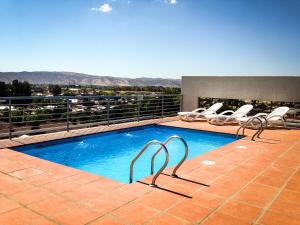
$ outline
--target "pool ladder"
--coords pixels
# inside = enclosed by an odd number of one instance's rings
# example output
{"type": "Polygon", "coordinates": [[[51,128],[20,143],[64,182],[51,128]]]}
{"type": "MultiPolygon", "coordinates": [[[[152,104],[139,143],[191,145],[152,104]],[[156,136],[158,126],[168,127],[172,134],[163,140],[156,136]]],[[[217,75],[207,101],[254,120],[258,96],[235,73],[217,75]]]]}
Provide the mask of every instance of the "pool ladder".
{"type": "Polygon", "coordinates": [[[253,135],[251,139],[253,141],[255,141],[255,137],[260,138],[261,133],[262,133],[267,126],[268,123],[266,118],[262,116],[260,117],[253,117],[248,119],[246,123],[242,124],[238,129],[236,133],[236,137],[238,138],[240,136],[239,133],[242,128],[242,136],[244,136],[245,130],[250,124],[250,123],[255,121],[256,120],[258,121],[259,125],[258,129],[257,130],[253,135]],[[264,120],[265,124],[264,126],[264,124],[262,120],[264,120]]]}
{"type": "Polygon", "coordinates": [[[150,185],[152,187],[157,187],[156,183],[155,185],[156,180],[158,177],[163,171],[167,166],[169,161],[169,152],[166,146],[169,142],[175,139],[176,139],[180,140],[183,144],[185,149],[185,153],[183,157],[173,170],[171,177],[175,178],[179,176],[176,173],[179,168],[183,163],[186,159],[188,155],[188,146],[185,140],[179,136],[175,135],[174,135],[170,137],[164,142],[163,143],[156,140],[153,140],[147,143],[132,161],[130,167],[130,176],[129,180],[131,184],[133,181],[133,171],[134,165],[135,163],[142,154],[147,150],[149,146],[153,145],[157,145],[159,146],[158,150],[154,153],[151,159],[151,175],[153,175],[154,171],[154,164],[156,156],[158,155],[161,150],[164,150],[166,158],[162,166],[157,172],[154,176],[150,185]]]}

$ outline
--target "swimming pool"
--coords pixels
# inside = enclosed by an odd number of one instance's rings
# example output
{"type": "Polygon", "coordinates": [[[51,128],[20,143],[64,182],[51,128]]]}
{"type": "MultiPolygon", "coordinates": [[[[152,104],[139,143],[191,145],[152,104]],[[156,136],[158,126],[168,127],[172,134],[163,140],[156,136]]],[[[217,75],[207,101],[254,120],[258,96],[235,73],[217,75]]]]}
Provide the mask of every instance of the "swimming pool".
{"type": "MultiPolygon", "coordinates": [[[[146,143],[154,139],[162,142],[173,135],[177,135],[185,139],[189,148],[189,153],[187,159],[193,158],[204,153],[212,150],[236,140],[234,135],[210,132],[180,128],[158,125],[147,125],[138,127],[130,128],[67,139],[40,143],[15,148],[15,150],[40,158],[92,173],[106,177],[125,183],[129,183],[129,179],[130,163],[146,143]]],[[[135,181],[150,175],[151,159],[152,155],[158,148],[158,146],[150,146],[136,162],[134,168],[133,180],[135,181]]],[[[168,167],[175,165],[181,160],[184,155],[184,145],[178,140],[174,139],[173,141],[167,144],[170,156],[168,167]]],[[[165,154],[162,150],[157,156],[155,162],[155,172],[161,167],[165,158],[165,154]]]]}

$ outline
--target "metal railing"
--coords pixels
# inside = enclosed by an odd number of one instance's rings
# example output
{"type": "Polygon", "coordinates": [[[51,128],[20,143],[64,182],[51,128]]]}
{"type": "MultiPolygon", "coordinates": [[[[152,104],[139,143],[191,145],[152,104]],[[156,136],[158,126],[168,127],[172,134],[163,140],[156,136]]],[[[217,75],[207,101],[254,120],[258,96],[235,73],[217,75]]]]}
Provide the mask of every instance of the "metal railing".
{"type": "Polygon", "coordinates": [[[142,154],[147,150],[149,146],[154,145],[159,145],[159,149],[152,155],[151,160],[151,175],[155,174],[154,173],[154,164],[156,156],[159,154],[162,149],[165,151],[165,155],[166,157],[164,163],[154,176],[150,185],[152,187],[157,187],[156,183],[155,185],[156,180],[158,177],[163,171],[167,166],[169,161],[169,152],[166,146],[169,142],[175,139],[177,139],[181,141],[184,145],[185,151],[185,153],[183,157],[173,170],[171,177],[175,178],[179,178],[176,172],[180,167],[186,159],[188,155],[188,146],[185,140],[179,136],[175,135],[174,135],[170,137],[166,140],[166,141],[162,143],[156,140],[149,141],[136,156],[135,156],[130,165],[130,170],[129,183],[133,183],[133,171],[135,162],[139,159],[142,154]]]}
{"type": "Polygon", "coordinates": [[[251,125],[251,123],[255,122],[256,119],[258,123],[258,127],[257,130],[252,136],[251,140],[254,141],[256,136],[259,139],[261,134],[267,126],[268,124],[268,122],[266,118],[261,116],[262,117],[252,117],[247,120],[246,123],[242,124],[238,129],[236,133],[236,137],[239,137],[239,133],[242,128],[242,135],[243,137],[245,133],[245,129],[251,125]],[[264,120],[265,123],[264,124],[262,120],[264,120]]]}
{"type": "Polygon", "coordinates": [[[174,116],[181,110],[182,95],[133,95],[131,96],[59,96],[44,97],[40,96],[26,97],[0,97],[0,138],[10,138],[26,134],[44,133],[58,131],[80,128],[134,121],[139,121],[149,119],[153,119],[174,116]]]}
{"type": "MultiPolygon", "coordinates": [[[[185,153],[183,157],[179,162],[174,168],[172,172],[171,177],[178,177],[178,175],[176,173],[177,171],[186,159],[188,155],[188,146],[185,140],[179,136],[175,135],[174,135],[170,137],[164,142],[163,143],[165,146],[171,141],[175,139],[176,139],[180,140],[183,144],[185,149],[185,153]]],[[[156,156],[157,156],[162,149],[162,147],[160,147],[153,155],[151,161],[151,176],[154,172],[154,164],[156,156]]]]}
{"type": "Polygon", "coordinates": [[[165,151],[166,157],[163,165],[162,166],[154,176],[150,185],[152,187],[156,187],[156,183],[155,185],[156,180],[158,177],[167,166],[169,161],[169,153],[165,145],[162,143],[156,140],[151,140],[153,141],[148,142],[137,155],[132,161],[130,167],[130,175],[129,182],[132,183],[133,179],[133,171],[134,165],[138,158],[147,150],[149,146],[154,145],[158,145],[165,151]]]}

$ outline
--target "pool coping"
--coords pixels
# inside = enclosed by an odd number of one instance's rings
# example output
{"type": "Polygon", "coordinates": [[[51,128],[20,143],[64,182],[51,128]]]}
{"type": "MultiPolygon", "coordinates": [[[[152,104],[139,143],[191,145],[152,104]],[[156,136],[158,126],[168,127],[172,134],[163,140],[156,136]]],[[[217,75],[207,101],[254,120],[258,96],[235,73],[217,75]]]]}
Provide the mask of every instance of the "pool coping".
{"type": "MultiPolygon", "coordinates": [[[[134,122],[123,123],[119,124],[113,124],[109,126],[105,125],[106,126],[101,126],[90,128],[84,128],[76,130],[64,131],[44,134],[32,135],[33,136],[20,137],[9,139],[4,139],[0,140],[0,149],[5,148],[9,148],[20,147],[28,145],[54,141],[61,140],[69,139],[79,137],[83,137],[92,135],[96,135],[101,133],[115,131],[125,129],[150,125],[156,125],[173,127],[170,125],[166,124],[166,122],[177,120],[177,117],[167,117],[161,119],[149,120],[134,122]],[[68,134],[65,136],[59,136],[52,139],[47,139],[47,137],[55,135],[56,134],[68,134]],[[88,131],[88,133],[77,133],[78,130],[83,131],[88,131]],[[24,143],[21,141],[30,141],[24,143]],[[37,138],[35,141],[32,137],[37,138]],[[46,139],[42,138],[46,135],[46,139]]],[[[232,132],[217,131],[201,129],[196,129],[185,127],[177,127],[183,129],[202,131],[214,133],[218,133],[228,135],[236,135],[236,133],[232,132]]],[[[238,135],[242,138],[246,137],[246,135],[238,135]]]]}
{"type": "MultiPolygon", "coordinates": [[[[99,131],[94,133],[84,134],[78,136],[68,137],[59,138],[51,140],[39,140],[33,143],[26,143],[21,145],[8,147],[14,150],[19,152],[23,152],[22,151],[18,151],[17,148],[21,148],[27,146],[39,144],[46,143],[56,142],[59,141],[57,144],[68,142],[77,141],[76,138],[86,137],[98,135],[104,133],[116,132],[116,131],[133,129],[135,128],[151,126],[172,127],[180,129],[187,130],[205,132],[213,134],[226,135],[234,137],[237,137],[237,135],[230,133],[212,131],[208,131],[203,129],[194,129],[182,127],[176,127],[168,125],[166,125],[162,123],[151,123],[149,124],[138,124],[137,126],[125,127],[112,127],[112,129],[99,131]],[[70,139],[70,141],[67,140],[70,139]]],[[[246,137],[245,135],[238,135],[239,138],[236,138],[236,140],[246,137]]],[[[56,143],[52,144],[55,145],[55,144],[56,143]]]]}
{"type": "Polygon", "coordinates": [[[60,140],[76,137],[92,135],[99,133],[131,128],[136,127],[159,124],[165,122],[176,120],[176,117],[167,117],[165,118],[155,119],[133,122],[128,122],[124,123],[100,126],[89,128],[83,128],[74,130],[49,133],[45,134],[29,135],[25,137],[20,137],[9,139],[4,139],[0,140],[0,148],[20,147],[24,145],[36,144],[38,143],[51,141],[60,140]],[[52,138],[56,134],[59,136],[52,138]],[[88,133],[81,133],[85,131],[88,133]],[[35,137],[37,139],[31,139],[35,137]],[[80,132],[77,131],[82,131],[80,132]]]}

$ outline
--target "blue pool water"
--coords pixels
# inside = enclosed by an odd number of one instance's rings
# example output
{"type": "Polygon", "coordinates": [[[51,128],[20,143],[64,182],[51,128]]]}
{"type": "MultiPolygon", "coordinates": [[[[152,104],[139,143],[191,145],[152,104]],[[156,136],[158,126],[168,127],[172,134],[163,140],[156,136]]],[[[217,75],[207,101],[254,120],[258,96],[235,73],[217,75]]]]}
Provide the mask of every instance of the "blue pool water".
{"type": "MultiPolygon", "coordinates": [[[[224,134],[186,129],[156,125],[145,126],[125,129],[68,139],[56,141],[47,142],[15,148],[15,150],[37,157],[54,162],[78,169],[113,179],[125,183],[129,183],[129,170],[131,161],[148,141],[155,139],[159,141],[164,141],[169,137],[175,134],[185,139],[189,148],[189,152],[188,159],[192,158],[212,150],[236,140],[233,135],[224,134]]],[[[158,146],[152,146],[139,158],[134,167],[134,180],[138,180],[150,175],[150,168],[151,156],[158,148],[158,146]]],[[[184,154],[184,145],[178,140],[175,139],[167,145],[170,155],[170,159],[168,167],[175,165],[180,161],[184,154]]],[[[162,150],[156,158],[155,167],[156,171],[162,166],[164,159],[164,152],[162,150]]]]}

